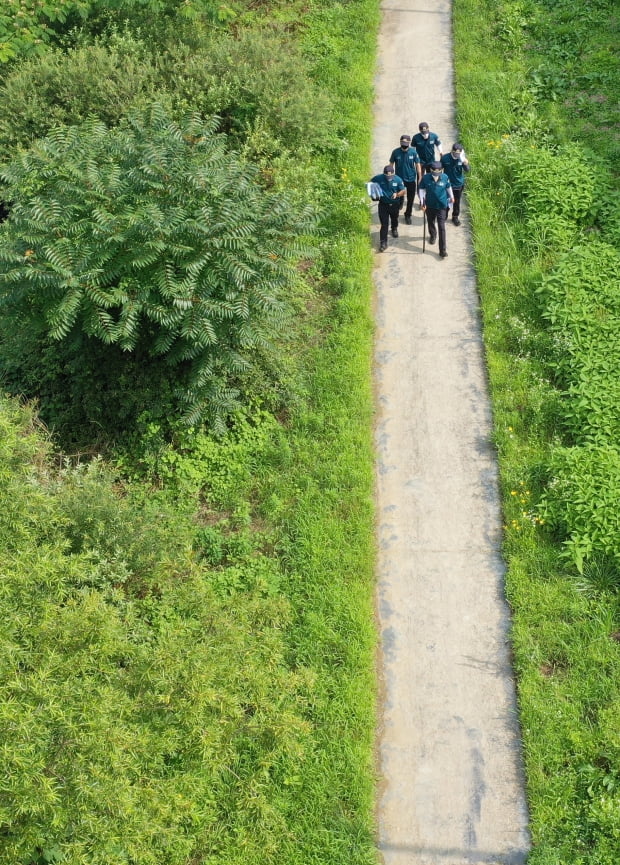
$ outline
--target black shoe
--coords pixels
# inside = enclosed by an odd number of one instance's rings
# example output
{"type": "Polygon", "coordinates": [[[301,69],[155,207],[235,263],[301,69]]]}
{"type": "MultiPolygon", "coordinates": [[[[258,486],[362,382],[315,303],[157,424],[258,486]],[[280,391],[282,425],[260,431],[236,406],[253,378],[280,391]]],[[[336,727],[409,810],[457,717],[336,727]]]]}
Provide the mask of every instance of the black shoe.
{"type": "Polygon", "coordinates": [[[384,252],[386,249],[388,245],[387,242],[381,242],[379,249],[379,252],[384,252]]]}
{"type": "Polygon", "coordinates": [[[452,220],[452,221],[455,226],[459,226],[461,223],[459,218],[458,217],[454,217],[452,220]]]}
{"type": "Polygon", "coordinates": [[[440,253],[440,257],[443,258],[449,257],[447,251],[444,251],[440,253]]]}
{"type": "Polygon", "coordinates": [[[436,242],[436,237],[429,237],[429,243],[430,245],[434,245],[436,242]]]}
{"type": "Polygon", "coordinates": [[[407,225],[411,225],[412,221],[411,216],[409,215],[405,215],[405,222],[407,225]]]}
{"type": "Polygon", "coordinates": [[[398,238],[398,230],[397,228],[393,228],[392,231],[392,235],[394,238],[398,238]]]}

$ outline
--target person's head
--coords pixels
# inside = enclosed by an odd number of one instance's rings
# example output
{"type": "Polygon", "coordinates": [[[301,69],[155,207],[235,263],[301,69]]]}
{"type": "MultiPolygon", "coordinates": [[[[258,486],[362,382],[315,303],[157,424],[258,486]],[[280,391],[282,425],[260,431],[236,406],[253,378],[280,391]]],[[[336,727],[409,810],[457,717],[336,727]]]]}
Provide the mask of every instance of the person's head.
{"type": "Polygon", "coordinates": [[[430,167],[432,176],[437,179],[441,175],[443,170],[442,165],[440,161],[432,162],[430,167]]]}
{"type": "Polygon", "coordinates": [[[425,122],[421,122],[419,125],[419,130],[423,137],[426,139],[429,137],[430,133],[429,125],[425,122]]]}
{"type": "Polygon", "coordinates": [[[400,146],[403,150],[407,150],[411,144],[411,136],[406,134],[400,136],[400,146]]]}
{"type": "Polygon", "coordinates": [[[451,154],[454,159],[458,159],[462,156],[463,148],[462,144],[456,142],[452,145],[451,154]]]}
{"type": "Polygon", "coordinates": [[[385,166],[384,165],[383,173],[387,178],[394,176],[395,172],[395,170],[393,166],[389,164],[385,166]]]}

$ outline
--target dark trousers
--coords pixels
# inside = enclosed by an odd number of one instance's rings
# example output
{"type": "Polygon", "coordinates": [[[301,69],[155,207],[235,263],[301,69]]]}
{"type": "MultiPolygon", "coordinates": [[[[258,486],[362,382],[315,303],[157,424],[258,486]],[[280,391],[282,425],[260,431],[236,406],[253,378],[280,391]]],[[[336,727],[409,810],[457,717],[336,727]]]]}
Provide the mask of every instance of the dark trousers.
{"type": "Polygon", "coordinates": [[[434,209],[427,206],[426,213],[429,234],[429,238],[432,242],[439,234],[439,250],[440,254],[446,251],[446,230],[445,226],[448,208],[434,209]]]}
{"type": "Polygon", "coordinates": [[[378,212],[380,223],[380,243],[387,244],[388,236],[388,229],[391,222],[391,229],[398,229],[400,207],[402,202],[401,199],[396,199],[390,203],[380,200],[378,204],[378,212]]]}
{"type": "Polygon", "coordinates": [[[453,220],[459,217],[460,211],[461,197],[465,186],[458,187],[460,188],[453,187],[454,201],[452,209],[452,218],[453,220]]]}
{"type": "Polygon", "coordinates": [[[407,191],[406,196],[406,204],[405,217],[411,217],[417,185],[415,180],[413,181],[403,181],[407,191]]]}

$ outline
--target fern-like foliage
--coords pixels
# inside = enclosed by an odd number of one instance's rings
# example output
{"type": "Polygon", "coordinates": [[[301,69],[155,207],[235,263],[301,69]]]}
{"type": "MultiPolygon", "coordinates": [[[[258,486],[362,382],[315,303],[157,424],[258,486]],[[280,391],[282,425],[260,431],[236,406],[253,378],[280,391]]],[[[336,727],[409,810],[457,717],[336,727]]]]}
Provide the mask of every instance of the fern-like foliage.
{"type": "Polygon", "coordinates": [[[148,337],[151,356],[166,355],[173,377],[178,366],[191,364],[191,374],[182,377],[181,401],[193,423],[199,416],[219,420],[234,402],[234,380],[240,370],[252,365],[255,349],[266,350],[278,329],[297,257],[307,251],[299,240],[313,225],[311,212],[293,212],[284,195],[265,194],[258,183],[258,171],[228,150],[226,138],[215,131],[217,120],[191,116],[181,123],[173,121],[161,105],[155,102],[114,129],[93,119],[78,127],[58,127],[0,172],[12,205],[9,219],[0,226],[0,311],[20,323],[26,321],[59,341],[78,329],[90,337],[132,353],[148,337]]]}

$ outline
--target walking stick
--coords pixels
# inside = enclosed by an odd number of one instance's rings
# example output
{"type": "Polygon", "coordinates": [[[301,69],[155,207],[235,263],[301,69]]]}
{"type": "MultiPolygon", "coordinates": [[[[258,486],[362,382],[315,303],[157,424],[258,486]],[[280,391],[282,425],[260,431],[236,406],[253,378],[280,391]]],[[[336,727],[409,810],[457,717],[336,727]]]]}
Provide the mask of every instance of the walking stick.
{"type": "Polygon", "coordinates": [[[423,254],[425,251],[426,228],[426,212],[424,209],[423,214],[423,254]]]}

